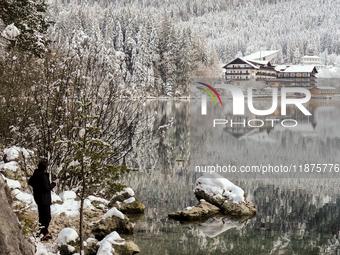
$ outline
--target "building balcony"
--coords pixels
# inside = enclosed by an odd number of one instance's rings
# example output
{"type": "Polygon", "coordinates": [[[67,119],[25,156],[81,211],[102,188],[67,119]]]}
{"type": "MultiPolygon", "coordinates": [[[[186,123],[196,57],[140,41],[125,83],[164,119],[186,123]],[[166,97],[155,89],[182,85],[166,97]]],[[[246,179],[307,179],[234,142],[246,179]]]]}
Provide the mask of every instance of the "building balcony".
{"type": "Polygon", "coordinates": [[[255,69],[252,67],[223,67],[226,69],[233,69],[231,70],[238,69],[255,69]]]}
{"type": "Polygon", "coordinates": [[[277,77],[277,74],[275,73],[269,73],[261,72],[257,72],[256,75],[267,76],[272,76],[277,77]]]}
{"type": "Polygon", "coordinates": [[[250,73],[249,72],[246,72],[242,73],[224,73],[229,76],[231,75],[235,76],[236,75],[250,75],[250,73]]]}

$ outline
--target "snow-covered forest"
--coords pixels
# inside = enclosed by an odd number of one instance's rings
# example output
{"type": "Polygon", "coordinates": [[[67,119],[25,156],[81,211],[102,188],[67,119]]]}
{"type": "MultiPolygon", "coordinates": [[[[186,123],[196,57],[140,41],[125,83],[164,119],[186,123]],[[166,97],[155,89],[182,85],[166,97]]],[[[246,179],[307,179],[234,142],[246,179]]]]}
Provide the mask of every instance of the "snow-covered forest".
{"type": "Polygon", "coordinates": [[[132,96],[142,95],[151,96],[172,96],[187,95],[190,76],[202,75],[208,68],[215,69],[219,61],[213,48],[208,47],[206,41],[196,29],[181,26],[173,19],[168,11],[160,9],[139,7],[125,3],[110,4],[106,5],[89,1],[82,3],[55,1],[49,6],[49,15],[55,23],[50,29],[48,34],[54,49],[63,49],[70,52],[83,52],[80,54],[88,54],[95,55],[97,59],[107,59],[112,63],[111,72],[116,74],[115,81],[124,91],[125,95],[132,96]]]}
{"type": "MultiPolygon", "coordinates": [[[[216,49],[219,58],[225,63],[237,54],[249,54],[259,50],[272,50],[276,49],[281,51],[278,62],[293,63],[302,56],[308,53],[319,55],[323,53],[325,63],[329,54],[340,54],[340,50],[338,25],[340,21],[336,11],[339,9],[340,1],[320,0],[307,1],[275,0],[262,0],[240,1],[232,0],[182,1],[174,0],[162,1],[158,0],[140,1],[116,1],[101,0],[97,1],[88,1],[82,6],[95,4],[97,10],[102,8],[106,10],[113,9],[118,13],[128,8],[129,12],[142,17],[152,16],[157,24],[163,19],[166,12],[174,25],[183,29],[190,29],[194,31],[199,31],[199,36],[196,40],[207,41],[209,48],[216,49]]],[[[73,3],[67,8],[72,10],[73,3]]],[[[121,24],[123,31],[127,28],[121,24]]],[[[173,45],[177,44],[174,40],[173,45]]]]}
{"type": "MultiPolygon", "coordinates": [[[[188,94],[189,77],[216,77],[220,75],[221,65],[235,57],[249,54],[259,50],[280,50],[276,63],[298,63],[303,55],[310,54],[321,56],[323,64],[331,64],[340,52],[338,25],[340,21],[337,12],[340,1],[319,0],[285,1],[263,1],[257,0],[245,1],[225,0],[211,1],[181,1],[175,0],[161,1],[157,0],[141,1],[110,1],[106,0],[72,1],[57,0],[47,2],[47,19],[38,26],[31,26],[37,20],[27,15],[26,19],[14,21],[19,30],[33,31],[36,37],[36,42],[30,37],[31,46],[26,48],[39,48],[38,53],[46,51],[58,52],[58,56],[70,56],[75,53],[95,55],[99,62],[111,61],[110,73],[115,73],[115,81],[127,96],[178,96],[188,94]],[[49,26],[45,33],[41,32],[49,26]]],[[[6,25],[13,22],[2,15],[6,25]]]]}

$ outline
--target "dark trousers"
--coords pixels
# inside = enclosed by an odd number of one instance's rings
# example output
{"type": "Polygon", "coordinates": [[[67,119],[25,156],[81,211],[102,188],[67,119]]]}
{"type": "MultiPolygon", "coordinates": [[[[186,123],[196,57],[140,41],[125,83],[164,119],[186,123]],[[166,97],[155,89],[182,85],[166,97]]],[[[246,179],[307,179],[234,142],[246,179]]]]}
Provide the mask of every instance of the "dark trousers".
{"type": "Polygon", "coordinates": [[[40,233],[44,235],[44,236],[49,233],[48,230],[49,225],[51,220],[51,212],[50,205],[38,205],[39,221],[40,225],[42,228],[40,233]]]}

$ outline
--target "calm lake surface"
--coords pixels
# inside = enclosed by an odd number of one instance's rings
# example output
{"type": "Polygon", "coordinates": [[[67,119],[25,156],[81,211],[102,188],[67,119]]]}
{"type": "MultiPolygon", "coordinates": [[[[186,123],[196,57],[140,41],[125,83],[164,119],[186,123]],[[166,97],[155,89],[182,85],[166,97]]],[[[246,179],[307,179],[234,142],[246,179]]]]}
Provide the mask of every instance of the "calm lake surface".
{"type": "MultiPolygon", "coordinates": [[[[339,232],[340,228],[340,180],[335,173],[330,179],[324,176],[309,178],[307,174],[298,178],[272,178],[272,176],[256,178],[223,175],[245,190],[249,200],[257,206],[258,216],[241,223],[225,218],[214,218],[199,224],[185,224],[166,218],[169,212],[180,210],[198,204],[193,191],[196,179],[203,173],[196,173],[189,161],[190,153],[190,133],[196,124],[192,122],[193,102],[179,101],[150,101],[146,107],[151,114],[156,111],[159,118],[154,125],[162,125],[174,116],[174,126],[167,131],[166,137],[157,138],[144,146],[132,163],[141,170],[125,177],[125,183],[133,188],[136,194],[146,206],[145,216],[137,221],[131,239],[139,246],[142,255],[173,254],[332,254],[340,254],[339,232]],[[179,162],[175,159],[184,159],[184,162],[179,162]]],[[[306,108],[312,112],[312,118],[303,118],[296,112],[291,112],[295,119],[302,123],[300,132],[278,127],[257,131],[245,137],[237,131],[222,127],[216,132],[226,146],[223,163],[239,164],[265,161],[273,164],[314,162],[320,160],[324,161],[319,163],[340,163],[340,101],[311,100],[306,108]]],[[[204,146],[207,138],[195,140],[195,147],[204,146]]],[[[224,108],[225,114],[228,115],[228,109],[224,108]]],[[[192,157],[200,157],[199,153],[192,157]]]]}

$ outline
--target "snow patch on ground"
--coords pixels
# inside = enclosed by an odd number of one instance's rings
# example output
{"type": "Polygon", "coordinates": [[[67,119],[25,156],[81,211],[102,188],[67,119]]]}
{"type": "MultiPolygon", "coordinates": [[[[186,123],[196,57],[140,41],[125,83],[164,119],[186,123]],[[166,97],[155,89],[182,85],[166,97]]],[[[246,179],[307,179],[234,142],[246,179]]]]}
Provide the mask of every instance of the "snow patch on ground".
{"type": "Polygon", "coordinates": [[[9,188],[14,189],[20,189],[21,187],[21,185],[19,181],[14,180],[6,178],[5,176],[1,174],[2,177],[6,182],[9,187],[9,188]]]}
{"type": "Polygon", "coordinates": [[[90,195],[87,199],[92,202],[93,201],[98,201],[105,204],[107,204],[111,201],[102,198],[90,195]]]}
{"type": "Polygon", "coordinates": [[[77,198],[75,197],[77,197],[75,192],[73,191],[65,191],[59,194],[60,197],[64,202],[68,200],[73,200],[77,198]]]}
{"type": "Polygon", "coordinates": [[[209,173],[206,173],[202,176],[198,178],[196,182],[196,186],[194,192],[196,192],[196,190],[202,190],[207,194],[211,196],[221,197],[226,196],[233,201],[231,202],[235,203],[244,202],[244,191],[239,187],[234,184],[227,179],[216,173],[212,172],[207,172],[209,173]]]}
{"type": "Polygon", "coordinates": [[[10,170],[14,172],[16,172],[18,169],[18,163],[14,161],[11,161],[7,163],[4,163],[3,160],[0,164],[0,170],[7,169],[5,170],[10,170]]]}
{"type": "Polygon", "coordinates": [[[57,201],[61,201],[63,200],[59,197],[61,196],[58,196],[55,192],[51,192],[52,199],[52,203],[59,202],[57,201]]]}
{"type": "Polygon", "coordinates": [[[62,229],[58,235],[58,236],[55,242],[56,243],[60,246],[61,245],[66,245],[68,242],[72,241],[74,241],[78,238],[78,234],[74,229],[70,228],[66,228],[62,229]]]}
{"type": "MultiPolygon", "coordinates": [[[[80,202],[81,201],[76,201],[73,199],[67,199],[62,203],[64,204],[55,204],[51,205],[51,213],[54,215],[59,215],[64,212],[69,217],[74,217],[78,215],[79,214],[80,202]]],[[[94,210],[94,208],[89,200],[85,199],[84,202],[84,209],[94,210]]]]}
{"type": "Polygon", "coordinates": [[[22,154],[27,158],[29,158],[31,154],[34,154],[34,152],[30,150],[16,146],[14,146],[9,148],[8,148],[4,150],[4,154],[6,154],[9,161],[12,161],[18,159],[20,154],[22,154]]]}
{"type": "Polygon", "coordinates": [[[26,204],[31,206],[32,207],[31,209],[37,208],[36,207],[36,203],[35,203],[33,195],[29,193],[20,191],[19,189],[15,189],[11,191],[13,192],[12,193],[16,199],[25,203],[26,204]]]}
{"type": "Polygon", "coordinates": [[[124,219],[124,214],[117,209],[117,208],[114,207],[112,208],[102,216],[102,219],[106,219],[107,217],[116,216],[122,219],[124,219]]]}
{"type": "Polygon", "coordinates": [[[57,254],[54,247],[50,244],[46,243],[37,242],[35,243],[36,247],[36,251],[35,255],[55,255],[57,254]]]}

